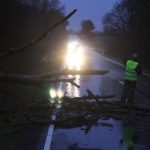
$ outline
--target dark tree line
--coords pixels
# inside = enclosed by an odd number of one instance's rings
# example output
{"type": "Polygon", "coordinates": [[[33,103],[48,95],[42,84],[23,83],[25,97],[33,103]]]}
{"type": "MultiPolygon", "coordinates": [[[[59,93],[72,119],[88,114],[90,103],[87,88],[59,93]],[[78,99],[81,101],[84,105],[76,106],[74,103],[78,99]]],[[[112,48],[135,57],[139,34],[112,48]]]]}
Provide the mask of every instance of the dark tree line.
{"type": "MultiPolygon", "coordinates": [[[[0,83],[0,126],[3,131],[5,126],[8,130],[12,127],[6,125],[14,125],[14,122],[22,124],[23,122],[19,122],[19,118],[20,119],[26,122],[30,122],[28,115],[33,114],[38,115],[39,113],[49,115],[51,114],[51,110],[49,106],[49,97],[50,99],[49,90],[53,81],[50,79],[49,81],[42,78],[43,83],[40,82],[40,85],[35,83],[36,82],[38,77],[33,75],[38,74],[45,72],[52,71],[52,67],[57,65],[52,61],[56,60],[56,63],[61,60],[51,55],[59,51],[64,50],[63,46],[67,38],[66,23],[64,23],[70,17],[65,17],[63,12],[63,8],[57,0],[46,1],[46,0],[41,1],[35,0],[0,0],[0,56],[8,52],[13,51],[22,45],[27,45],[25,44],[31,42],[31,46],[24,49],[21,52],[15,53],[12,55],[8,55],[4,58],[0,59],[0,74],[3,74],[0,83]],[[30,104],[35,104],[33,109],[33,113],[28,109],[30,104]],[[46,33],[35,44],[34,40],[44,34],[42,33],[46,33]],[[33,81],[30,85],[26,79],[29,77],[33,81]],[[52,30],[53,25],[58,27],[52,30]],[[36,113],[35,112],[36,107],[38,109],[36,113]],[[24,82],[17,82],[21,80],[24,82]],[[52,31],[49,33],[46,31],[52,31]],[[10,79],[7,78],[9,75],[10,79]],[[33,82],[36,84],[32,84],[33,82]],[[42,107],[44,104],[44,108],[42,107]]],[[[16,149],[16,144],[11,144],[11,148],[7,145],[3,146],[4,140],[0,142],[2,149],[12,149],[16,149]]],[[[18,142],[15,135],[11,140],[14,139],[16,143],[18,142]]],[[[3,135],[1,131],[0,136],[1,140],[3,135]]],[[[32,119],[36,116],[32,115],[32,119]]],[[[55,69],[59,69],[56,66],[55,69]]],[[[4,133],[7,137],[7,134],[4,133]]]]}
{"type": "MultiPolygon", "coordinates": [[[[64,17],[64,7],[60,4],[59,0],[4,0],[0,0],[0,54],[6,51],[10,48],[15,48],[27,42],[31,41],[40,35],[48,29],[52,25],[56,22],[60,20],[64,17]]],[[[0,62],[0,70],[10,72],[23,73],[34,72],[36,67],[39,71],[40,65],[43,70],[51,64],[42,64],[45,56],[50,57],[52,52],[62,49],[63,42],[65,41],[65,37],[67,37],[67,33],[66,28],[67,23],[63,23],[60,27],[53,31],[49,34],[43,39],[28,49],[27,51],[15,56],[11,57],[0,62]]]]}
{"type": "Polygon", "coordinates": [[[110,12],[105,15],[103,20],[104,28],[104,33],[105,37],[109,37],[110,40],[111,38],[111,46],[109,43],[109,47],[107,46],[105,47],[109,49],[109,53],[113,53],[115,52],[119,57],[123,57],[126,55],[130,54],[131,52],[135,52],[139,53],[143,63],[147,66],[148,66],[150,54],[150,46],[149,42],[150,32],[150,1],[148,0],[121,0],[120,2],[116,4],[110,12]],[[113,52],[110,51],[111,47],[113,52]]]}
{"type": "Polygon", "coordinates": [[[91,34],[92,32],[95,28],[95,27],[92,21],[90,20],[83,20],[81,23],[81,32],[85,34],[91,34]]]}
{"type": "Polygon", "coordinates": [[[83,20],[81,23],[81,29],[79,33],[78,33],[80,37],[87,45],[92,46],[93,46],[93,44],[94,32],[93,32],[95,28],[95,26],[91,20],[83,20]]]}
{"type": "Polygon", "coordinates": [[[15,0],[21,3],[22,4],[26,5],[30,5],[32,8],[39,9],[49,12],[49,11],[54,10],[63,11],[64,9],[64,8],[59,1],[60,0],[15,0]]]}

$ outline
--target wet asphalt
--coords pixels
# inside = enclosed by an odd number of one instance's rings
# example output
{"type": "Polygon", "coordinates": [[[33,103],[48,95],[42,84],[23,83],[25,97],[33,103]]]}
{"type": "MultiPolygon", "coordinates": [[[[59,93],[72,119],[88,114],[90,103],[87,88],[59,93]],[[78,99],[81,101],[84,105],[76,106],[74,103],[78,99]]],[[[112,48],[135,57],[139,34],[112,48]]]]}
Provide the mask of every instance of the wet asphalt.
{"type": "MultiPolygon", "coordinates": [[[[127,145],[122,143],[122,139],[124,138],[124,129],[125,123],[121,120],[116,120],[111,118],[104,120],[98,120],[97,123],[89,128],[88,132],[85,132],[86,126],[83,126],[69,129],[57,128],[55,126],[52,138],[50,150],[127,150],[127,145]]],[[[100,69],[109,70],[108,74],[100,76],[81,76],[77,78],[77,82],[82,87],[79,89],[74,87],[67,84],[62,85],[66,93],[70,96],[82,96],[87,94],[85,89],[89,89],[96,95],[106,95],[113,94],[116,96],[112,99],[108,99],[108,101],[113,101],[111,100],[119,101],[123,87],[123,83],[124,69],[123,65],[116,62],[100,54],[89,49],[86,49],[85,53],[87,61],[83,68],[88,69],[100,69]]],[[[24,135],[21,140],[20,144],[18,145],[16,150],[44,150],[45,140],[47,136],[48,128],[47,126],[40,126],[36,127],[31,127],[24,135]]],[[[129,125],[129,129],[133,129],[136,136],[136,141],[133,146],[134,150],[150,150],[150,145],[149,141],[150,137],[150,129],[149,125],[150,123],[150,119],[146,117],[146,119],[129,125]]],[[[150,82],[149,78],[141,77],[138,83],[138,87],[136,93],[136,101],[147,106],[150,106],[150,97],[149,93],[150,89],[150,82]]]]}
{"type": "MultiPolygon", "coordinates": [[[[127,150],[129,146],[121,142],[124,137],[124,129],[127,125],[121,120],[115,120],[110,118],[106,120],[98,120],[97,124],[91,127],[88,133],[84,130],[85,127],[83,126],[76,128],[67,129],[57,128],[54,129],[51,146],[51,150],[127,150]]],[[[85,53],[89,61],[87,67],[85,64],[85,69],[100,69],[109,70],[108,74],[100,76],[80,76],[78,83],[82,87],[79,89],[75,89],[72,87],[68,87],[67,85],[63,85],[70,96],[77,95],[75,94],[82,96],[87,94],[85,89],[89,89],[96,95],[106,95],[113,94],[116,96],[112,99],[107,100],[112,102],[112,100],[119,101],[123,87],[124,67],[123,65],[108,58],[96,52],[89,50],[88,49],[85,53]]],[[[134,134],[136,134],[136,142],[134,142],[132,149],[136,150],[150,150],[150,145],[147,139],[150,139],[150,129],[149,127],[150,119],[146,119],[135,123],[132,122],[132,125],[129,125],[130,129],[134,130],[134,134]]],[[[150,105],[150,98],[148,93],[149,83],[149,79],[145,79],[143,76],[138,83],[138,91],[136,91],[136,101],[142,103],[142,104],[150,105]],[[143,103],[141,101],[143,98],[143,103]],[[146,90],[143,89],[146,88],[146,90]],[[144,83],[144,88],[143,86],[144,83]]]]}

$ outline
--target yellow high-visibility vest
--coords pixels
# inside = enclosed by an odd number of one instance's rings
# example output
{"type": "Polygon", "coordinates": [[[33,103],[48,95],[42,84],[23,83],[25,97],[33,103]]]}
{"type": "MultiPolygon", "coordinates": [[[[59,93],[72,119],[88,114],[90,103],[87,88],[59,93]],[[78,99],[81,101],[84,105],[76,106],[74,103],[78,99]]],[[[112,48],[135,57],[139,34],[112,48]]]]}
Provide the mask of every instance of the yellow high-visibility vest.
{"type": "Polygon", "coordinates": [[[126,62],[125,73],[125,80],[134,81],[138,80],[137,79],[137,75],[136,68],[139,63],[133,60],[129,60],[126,62]]]}

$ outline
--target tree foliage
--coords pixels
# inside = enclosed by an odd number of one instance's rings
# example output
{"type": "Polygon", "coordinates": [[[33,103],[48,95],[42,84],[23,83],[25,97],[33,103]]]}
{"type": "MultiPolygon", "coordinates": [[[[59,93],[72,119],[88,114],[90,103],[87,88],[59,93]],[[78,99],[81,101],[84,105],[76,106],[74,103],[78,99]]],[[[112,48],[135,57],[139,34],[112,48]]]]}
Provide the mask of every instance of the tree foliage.
{"type": "Polygon", "coordinates": [[[107,14],[106,15],[103,20],[104,25],[104,29],[108,30],[112,32],[114,30],[117,32],[122,32],[126,31],[135,32],[133,33],[138,32],[141,30],[146,30],[150,31],[149,27],[150,21],[150,9],[149,11],[150,5],[150,1],[148,0],[142,0],[144,1],[138,0],[122,0],[121,2],[116,4],[113,8],[112,11],[107,14]]]}
{"type": "Polygon", "coordinates": [[[126,50],[126,53],[129,52],[129,49],[136,50],[141,56],[143,60],[144,61],[148,60],[150,56],[149,50],[148,50],[150,47],[149,43],[150,31],[150,1],[148,0],[122,0],[118,3],[116,3],[116,4],[111,11],[104,16],[103,20],[104,28],[104,32],[109,35],[118,36],[120,41],[122,38],[122,41],[120,45],[124,43],[126,46],[128,42],[128,50],[126,50]]]}
{"type": "Polygon", "coordinates": [[[60,0],[15,0],[18,2],[22,4],[30,6],[36,9],[40,9],[48,11],[51,11],[52,9],[55,10],[63,11],[64,9],[64,8],[59,1],[60,0]]]}
{"type": "Polygon", "coordinates": [[[91,33],[95,28],[95,27],[92,21],[90,20],[83,20],[81,23],[81,32],[86,33],[91,33]]]}
{"type": "MultiPolygon", "coordinates": [[[[64,7],[60,4],[58,0],[54,1],[53,0],[49,1],[45,0],[0,0],[0,11],[1,9],[0,18],[0,52],[1,54],[7,51],[12,47],[15,48],[26,43],[35,39],[44,33],[49,27],[53,25],[64,17],[63,11],[64,7]]],[[[64,23],[56,30],[51,33],[51,35],[47,34],[46,38],[39,42],[34,45],[31,44],[30,51],[29,49],[27,53],[25,52],[12,58],[6,59],[4,63],[1,62],[0,66],[0,70],[8,70],[12,72],[19,73],[27,73],[31,71],[34,72],[36,68],[40,68],[38,64],[41,64],[43,69],[46,66],[50,66],[50,64],[44,65],[40,62],[43,57],[48,56],[50,57],[52,52],[59,50],[65,40],[65,36],[67,39],[66,23],[64,23]]]]}
{"type": "Polygon", "coordinates": [[[104,31],[110,33],[125,32],[129,30],[128,22],[129,20],[129,15],[127,9],[122,7],[121,4],[116,4],[111,12],[108,13],[104,16],[103,21],[104,27],[104,31]]]}
{"type": "Polygon", "coordinates": [[[79,33],[80,38],[88,45],[91,46],[93,45],[93,38],[94,34],[93,31],[95,28],[95,27],[92,21],[90,20],[83,20],[81,23],[81,31],[79,33]]]}

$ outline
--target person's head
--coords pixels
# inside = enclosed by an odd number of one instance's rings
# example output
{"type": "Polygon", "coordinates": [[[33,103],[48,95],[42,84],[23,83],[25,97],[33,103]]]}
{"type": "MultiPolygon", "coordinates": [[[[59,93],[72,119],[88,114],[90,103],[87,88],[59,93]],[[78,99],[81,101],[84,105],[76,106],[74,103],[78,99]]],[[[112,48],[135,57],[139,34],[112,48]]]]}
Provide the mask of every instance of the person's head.
{"type": "Polygon", "coordinates": [[[132,53],[131,59],[132,57],[133,60],[137,60],[138,58],[138,54],[136,53],[132,53]]]}

